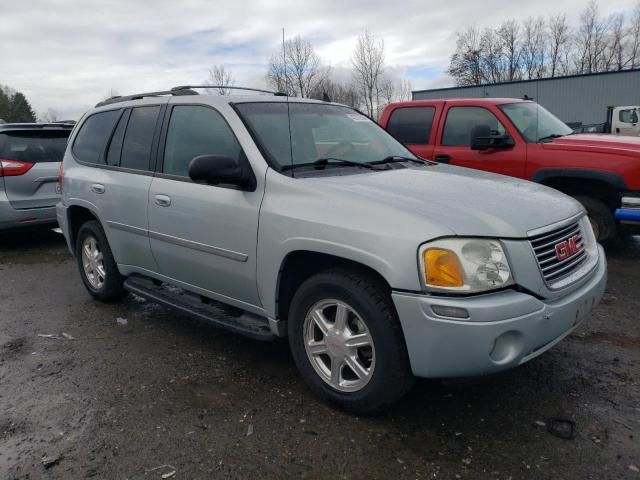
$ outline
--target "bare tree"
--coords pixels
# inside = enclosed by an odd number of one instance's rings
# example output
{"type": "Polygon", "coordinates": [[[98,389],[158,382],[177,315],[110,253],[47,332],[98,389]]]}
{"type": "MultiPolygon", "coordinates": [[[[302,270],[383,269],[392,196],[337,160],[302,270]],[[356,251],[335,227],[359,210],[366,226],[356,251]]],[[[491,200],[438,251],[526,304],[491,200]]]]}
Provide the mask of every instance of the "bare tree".
{"type": "Polygon", "coordinates": [[[505,80],[512,81],[520,78],[521,60],[521,53],[520,28],[518,23],[514,20],[507,20],[500,26],[496,32],[499,39],[504,57],[506,67],[505,80]]]}
{"type": "Polygon", "coordinates": [[[577,73],[591,73],[599,71],[603,65],[604,58],[607,45],[606,40],[606,32],[608,28],[608,22],[602,19],[600,16],[598,5],[595,0],[591,0],[580,15],[580,24],[577,31],[576,42],[577,48],[576,65],[577,73]]]}
{"type": "Polygon", "coordinates": [[[312,98],[339,103],[350,106],[354,108],[360,108],[361,104],[361,99],[358,87],[356,86],[354,82],[340,82],[333,79],[329,75],[317,88],[311,95],[310,98],[312,98]]]}
{"type": "Polygon", "coordinates": [[[482,76],[484,80],[490,83],[494,83],[503,81],[505,72],[503,67],[505,66],[502,42],[494,30],[490,28],[486,28],[483,32],[480,39],[480,50],[482,53],[482,60],[481,64],[482,76]]]}
{"type": "Polygon", "coordinates": [[[326,79],[330,69],[322,65],[321,59],[309,41],[298,36],[285,42],[284,52],[272,55],[266,79],[269,86],[293,96],[299,96],[305,98],[310,97],[326,79]]]}
{"type": "Polygon", "coordinates": [[[46,112],[44,113],[40,119],[40,121],[41,121],[45,123],[51,123],[55,122],[59,120],[59,116],[58,112],[54,109],[52,108],[48,108],[46,112]]]}
{"type": "Polygon", "coordinates": [[[456,49],[451,58],[448,73],[455,79],[458,86],[471,85],[478,85],[483,82],[482,63],[483,53],[481,49],[480,35],[478,30],[472,26],[457,34],[456,49]]]}
{"type": "Polygon", "coordinates": [[[406,78],[401,78],[399,87],[398,100],[401,101],[407,101],[412,100],[413,94],[413,88],[412,84],[410,80],[406,78]]]}
{"type": "Polygon", "coordinates": [[[354,79],[360,91],[365,104],[365,108],[368,115],[373,118],[377,117],[380,101],[381,82],[384,71],[384,61],[385,57],[384,42],[382,39],[378,39],[369,31],[367,30],[358,37],[355,49],[352,56],[352,62],[354,79]]]}
{"type": "Polygon", "coordinates": [[[570,43],[570,28],[567,22],[566,15],[563,14],[550,17],[548,23],[549,59],[549,70],[550,77],[555,77],[562,67],[565,56],[569,49],[570,43]]]}
{"type": "Polygon", "coordinates": [[[610,30],[606,44],[606,52],[603,58],[603,70],[622,70],[626,65],[628,61],[626,57],[627,45],[627,40],[624,25],[624,14],[615,14],[610,17],[609,23],[610,25],[610,30]]]}
{"type": "Polygon", "coordinates": [[[527,79],[533,79],[540,78],[544,75],[545,59],[545,26],[543,18],[536,18],[530,17],[523,23],[523,40],[522,49],[523,65],[525,73],[527,79]]]}
{"type": "Polygon", "coordinates": [[[640,66],[640,0],[636,4],[632,14],[631,23],[628,30],[629,43],[628,48],[628,53],[629,59],[628,63],[631,68],[635,68],[640,66]]]}
{"type": "MultiPolygon", "coordinates": [[[[209,78],[207,82],[209,85],[217,87],[232,87],[236,84],[231,70],[226,69],[224,65],[214,65],[209,71],[209,78]]],[[[220,95],[231,95],[233,89],[229,88],[216,88],[217,93],[220,95]]]]}

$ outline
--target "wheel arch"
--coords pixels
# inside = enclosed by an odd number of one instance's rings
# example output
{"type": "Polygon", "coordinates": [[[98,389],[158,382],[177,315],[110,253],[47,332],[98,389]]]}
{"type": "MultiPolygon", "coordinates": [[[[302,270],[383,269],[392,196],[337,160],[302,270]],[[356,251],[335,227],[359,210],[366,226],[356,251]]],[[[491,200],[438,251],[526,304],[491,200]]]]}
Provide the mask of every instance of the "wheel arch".
{"type": "Polygon", "coordinates": [[[541,169],[535,172],[531,179],[533,181],[555,189],[572,196],[579,195],[594,197],[604,201],[607,206],[613,210],[618,206],[620,192],[627,190],[626,184],[623,178],[619,175],[613,172],[585,169],[557,169],[541,169]]]}
{"type": "Polygon", "coordinates": [[[283,258],[279,268],[277,281],[275,287],[275,301],[274,305],[276,317],[281,320],[286,321],[288,316],[291,301],[298,287],[306,280],[315,274],[333,268],[342,267],[352,270],[358,271],[372,279],[390,294],[391,290],[390,283],[378,269],[372,265],[331,253],[322,252],[315,250],[300,249],[291,251],[283,258]]]}
{"type": "Polygon", "coordinates": [[[72,204],[67,209],[67,219],[69,242],[73,247],[73,253],[75,256],[76,246],[76,239],[81,226],[88,221],[95,220],[100,222],[99,218],[94,206],[92,204],[83,202],[82,204],[72,204]]]}

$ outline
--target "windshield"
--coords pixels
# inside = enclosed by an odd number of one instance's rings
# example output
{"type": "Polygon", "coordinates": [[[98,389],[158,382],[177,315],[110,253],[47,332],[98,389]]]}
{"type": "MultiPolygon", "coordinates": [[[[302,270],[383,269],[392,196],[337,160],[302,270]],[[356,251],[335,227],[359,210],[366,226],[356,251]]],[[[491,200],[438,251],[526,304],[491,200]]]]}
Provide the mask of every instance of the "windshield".
{"type": "Polygon", "coordinates": [[[501,105],[500,108],[514,124],[519,131],[528,142],[537,142],[544,140],[572,134],[573,130],[552,114],[538,104],[530,102],[517,103],[501,105]]]}
{"type": "Polygon", "coordinates": [[[416,158],[409,151],[375,123],[365,116],[350,108],[327,104],[308,103],[262,102],[236,104],[237,110],[252,131],[264,154],[276,165],[282,169],[298,165],[308,165],[321,159],[343,160],[363,164],[382,160],[388,157],[403,157],[416,158]],[[288,108],[290,112],[291,132],[289,128],[288,108]]]}

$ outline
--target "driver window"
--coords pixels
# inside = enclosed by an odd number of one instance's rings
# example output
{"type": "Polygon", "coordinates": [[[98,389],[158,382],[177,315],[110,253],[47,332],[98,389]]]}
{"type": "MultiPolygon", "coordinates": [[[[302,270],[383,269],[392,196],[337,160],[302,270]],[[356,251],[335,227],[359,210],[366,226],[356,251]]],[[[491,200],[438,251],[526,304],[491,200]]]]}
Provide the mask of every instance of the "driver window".
{"type": "Polygon", "coordinates": [[[227,123],[219,113],[211,108],[203,106],[186,105],[188,106],[177,106],[173,108],[167,134],[163,166],[163,173],[177,176],[188,177],[188,167],[191,160],[195,157],[202,155],[217,155],[229,157],[240,161],[241,147],[227,123]]]}
{"type": "Polygon", "coordinates": [[[452,107],[448,110],[441,143],[444,146],[450,146],[471,147],[471,135],[473,128],[479,125],[489,125],[491,130],[492,135],[504,135],[506,131],[504,127],[492,112],[482,107],[452,107]]]}
{"type": "Polygon", "coordinates": [[[619,118],[620,122],[625,123],[638,123],[638,119],[637,110],[635,109],[626,109],[624,110],[620,110],[619,114],[619,118]]]}

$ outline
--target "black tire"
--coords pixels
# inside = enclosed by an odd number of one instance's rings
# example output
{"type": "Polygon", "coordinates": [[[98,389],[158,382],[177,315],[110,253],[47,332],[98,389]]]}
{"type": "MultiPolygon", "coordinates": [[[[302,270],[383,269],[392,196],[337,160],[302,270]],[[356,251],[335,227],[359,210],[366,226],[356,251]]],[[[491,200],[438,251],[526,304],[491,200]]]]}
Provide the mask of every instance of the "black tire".
{"type": "Polygon", "coordinates": [[[123,298],[127,293],[123,287],[124,279],[118,269],[107,240],[106,236],[102,227],[98,221],[93,220],[84,223],[80,228],[76,240],[76,257],[81,278],[88,292],[95,298],[104,302],[110,302],[123,298]],[[92,285],[84,269],[82,250],[84,242],[90,237],[93,237],[96,241],[100,251],[103,257],[102,261],[106,274],[102,285],[98,288],[92,285]]]}
{"type": "Polygon", "coordinates": [[[585,196],[575,196],[574,198],[583,205],[587,212],[590,220],[592,224],[597,241],[602,242],[614,239],[616,235],[616,222],[613,212],[600,200],[596,198],[585,196]]]}
{"type": "Polygon", "coordinates": [[[332,269],[315,275],[304,282],[296,292],[292,300],[288,318],[288,330],[290,347],[296,364],[304,380],[314,392],[324,400],[337,405],[343,409],[358,414],[373,414],[379,412],[400,399],[408,393],[415,381],[411,371],[403,333],[390,297],[381,285],[364,272],[347,269],[332,269]],[[352,392],[344,392],[331,387],[314,369],[305,351],[304,323],[308,312],[312,306],[325,299],[334,299],[346,303],[356,311],[366,325],[375,347],[375,367],[367,384],[359,390],[352,392]]]}

